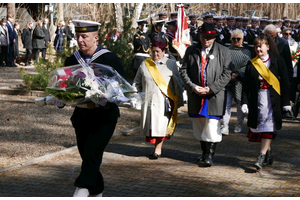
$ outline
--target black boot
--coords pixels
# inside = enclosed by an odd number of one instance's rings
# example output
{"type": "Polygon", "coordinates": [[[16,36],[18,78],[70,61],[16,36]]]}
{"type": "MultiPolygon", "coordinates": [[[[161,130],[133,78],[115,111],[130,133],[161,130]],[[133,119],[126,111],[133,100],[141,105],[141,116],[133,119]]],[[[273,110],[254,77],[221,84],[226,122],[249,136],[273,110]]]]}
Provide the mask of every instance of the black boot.
{"type": "Polygon", "coordinates": [[[207,155],[204,161],[204,164],[208,166],[214,165],[213,164],[213,160],[216,148],[216,144],[218,143],[207,142],[206,146],[207,148],[206,147],[207,154],[205,155],[207,155]]]}
{"type": "Polygon", "coordinates": [[[206,150],[207,152],[206,147],[207,142],[201,141],[200,142],[202,151],[202,155],[201,156],[197,158],[197,162],[204,161],[206,157],[206,150]]]}
{"type": "Polygon", "coordinates": [[[266,155],[267,154],[264,154],[260,153],[260,154],[257,158],[257,162],[256,160],[255,165],[257,169],[258,170],[259,170],[263,168],[263,163],[265,159],[266,155]]]}
{"type": "Polygon", "coordinates": [[[274,164],[273,163],[273,158],[271,150],[268,150],[266,153],[266,154],[263,164],[264,166],[269,164],[270,165],[274,164]]]}

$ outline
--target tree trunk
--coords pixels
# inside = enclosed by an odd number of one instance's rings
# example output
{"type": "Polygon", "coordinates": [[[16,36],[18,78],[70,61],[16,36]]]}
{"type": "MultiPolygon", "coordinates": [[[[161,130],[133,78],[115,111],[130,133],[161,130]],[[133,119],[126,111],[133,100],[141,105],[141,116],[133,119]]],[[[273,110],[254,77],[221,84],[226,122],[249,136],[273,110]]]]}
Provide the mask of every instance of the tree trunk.
{"type": "Polygon", "coordinates": [[[216,12],[217,16],[221,16],[222,9],[222,5],[224,4],[221,3],[217,3],[217,14],[216,12]]]}
{"type": "Polygon", "coordinates": [[[57,3],[56,7],[57,5],[57,18],[56,25],[58,25],[58,22],[62,20],[64,20],[64,14],[63,3],[57,3]]]}
{"type": "Polygon", "coordinates": [[[114,3],[115,14],[116,18],[115,16],[117,28],[117,32],[122,33],[123,31],[123,25],[122,12],[122,8],[120,3],[114,3]]]}
{"type": "Polygon", "coordinates": [[[14,16],[13,18],[15,19],[16,16],[15,15],[15,3],[7,3],[7,16],[9,14],[14,16]]]}
{"type": "Polygon", "coordinates": [[[132,28],[136,28],[137,26],[137,22],[136,22],[140,17],[143,5],[143,3],[137,3],[136,5],[135,3],[134,10],[132,20],[132,28]]]}
{"type": "Polygon", "coordinates": [[[287,16],[288,10],[288,3],[284,3],[283,6],[283,16],[281,17],[289,17],[287,16]]]}

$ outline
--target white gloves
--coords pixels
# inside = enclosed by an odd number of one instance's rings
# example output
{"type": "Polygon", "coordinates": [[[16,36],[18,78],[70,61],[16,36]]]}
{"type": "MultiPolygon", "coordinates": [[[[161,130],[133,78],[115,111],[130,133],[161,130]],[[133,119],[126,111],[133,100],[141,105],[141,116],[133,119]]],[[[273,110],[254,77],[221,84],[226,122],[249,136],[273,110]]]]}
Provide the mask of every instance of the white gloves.
{"type": "Polygon", "coordinates": [[[247,104],[243,104],[241,108],[241,109],[244,114],[248,114],[248,110],[249,112],[247,104]]]}
{"type": "Polygon", "coordinates": [[[283,111],[291,111],[292,110],[291,106],[283,106],[283,111]]]}
{"type": "Polygon", "coordinates": [[[134,94],[132,94],[130,99],[130,103],[133,108],[139,110],[141,110],[141,98],[140,94],[136,93],[134,94]]]}

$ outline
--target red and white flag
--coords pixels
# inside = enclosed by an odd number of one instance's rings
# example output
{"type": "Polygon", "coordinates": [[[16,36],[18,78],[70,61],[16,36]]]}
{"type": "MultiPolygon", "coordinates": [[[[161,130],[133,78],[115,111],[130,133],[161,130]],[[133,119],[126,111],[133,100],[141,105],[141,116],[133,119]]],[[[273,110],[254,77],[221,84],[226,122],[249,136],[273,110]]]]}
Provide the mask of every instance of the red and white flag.
{"type": "Polygon", "coordinates": [[[175,35],[172,42],[172,46],[176,49],[181,58],[183,58],[185,54],[187,47],[191,45],[190,33],[190,29],[189,29],[186,16],[184,12],[184,5],[180,4],[182,5],[177,5],[178,9],[177,28],[174,35],[175,35]]]}

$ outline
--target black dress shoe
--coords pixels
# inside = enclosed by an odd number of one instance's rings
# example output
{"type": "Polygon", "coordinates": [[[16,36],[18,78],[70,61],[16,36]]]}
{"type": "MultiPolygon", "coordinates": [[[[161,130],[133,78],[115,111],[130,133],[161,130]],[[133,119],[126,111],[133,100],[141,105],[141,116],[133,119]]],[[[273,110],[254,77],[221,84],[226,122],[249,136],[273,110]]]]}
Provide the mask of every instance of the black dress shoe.
{"type": "Polygon", "coordinates": [[[160,155],[162,154],[158,154],[153,152],[154,153],[152,153],[148,156],[150,160],[151,159],[157,159],[162,156],[160,155]]]}
{"type": "Polygon", "coordinates": [[[294,117],[294,115],[292,111],[283,111],[283,118],[286,119],[293,119],[294,117]]]}
{"type": "Polygon", "coordinates": [[[11,65],[14,67],[19,67],[15,64],[11,65]]]}

